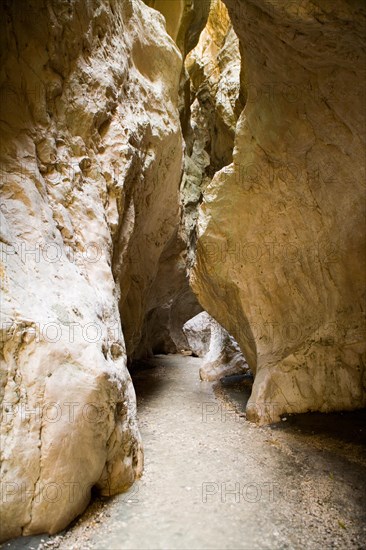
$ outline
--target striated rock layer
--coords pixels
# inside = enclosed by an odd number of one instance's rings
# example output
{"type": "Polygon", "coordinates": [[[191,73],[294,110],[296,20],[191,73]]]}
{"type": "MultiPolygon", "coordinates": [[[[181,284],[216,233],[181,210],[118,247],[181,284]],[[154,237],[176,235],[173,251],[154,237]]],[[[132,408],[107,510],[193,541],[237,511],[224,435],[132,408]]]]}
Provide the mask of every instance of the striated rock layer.
{"type": "Polygon", "coordinates": [[[253,391],[248,407],[248,417],[261,422],[277,421],[281,412],[326,411],[366,406],[365,379],[365,214],[363,197],[365,184],[365,35],[366,10],[363,2],[326,1],[316,8],[312,1],[282,4],[273,0],[225,0],[244,55],[246,106],[237,124],[233,163],[221,170],[205,190],[200,212],[196,262],[190,279],[201,304],[236,338],[255,376],[253,391]]]}
{"type": "Polygon", "coordinates": [[[2,507],[1,538],[62,529],[87,506],[93,485],[105,496],[126,489],[142,471],[142,452],[135,416],[135,395],[126,366],[126,348],[131,354],[140,342],[149,291],[158,272],[160,256],[175,232],[179,217],[178,193],[181,176],[183,150],[178,108],[178,93],[182,59],[177,47],[166,33],[162,16],[138,0],[73,0],[69,2],[34,0],[25,3],[7,0],[1,3],[1,152],[2,192],[1,206],[2,283],[1,396],[2,507]]]}

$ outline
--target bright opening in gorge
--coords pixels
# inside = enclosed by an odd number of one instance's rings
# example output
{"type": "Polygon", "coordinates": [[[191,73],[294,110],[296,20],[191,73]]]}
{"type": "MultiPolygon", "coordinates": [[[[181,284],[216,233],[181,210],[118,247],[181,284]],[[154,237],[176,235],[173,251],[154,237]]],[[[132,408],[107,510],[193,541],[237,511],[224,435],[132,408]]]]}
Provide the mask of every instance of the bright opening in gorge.
{"type": "Polygon", "coordinates": [[[0,1],[0,134],[1,412],[0,549],[79,550],[221,550],[364,549],[366,537],[365,490],[366,349],[365,300],[366,264],[365,168],[366,100],[366,6],[363,0],[4,0],[0,1]]]}

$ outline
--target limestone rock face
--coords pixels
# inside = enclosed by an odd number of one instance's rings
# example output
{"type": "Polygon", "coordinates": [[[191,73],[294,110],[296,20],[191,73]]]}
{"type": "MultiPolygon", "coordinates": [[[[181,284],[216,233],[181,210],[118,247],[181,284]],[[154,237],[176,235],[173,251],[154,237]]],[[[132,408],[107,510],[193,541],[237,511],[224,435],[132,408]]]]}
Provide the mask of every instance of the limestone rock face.
{"type": "Polygon", "coordinates": [[[245,372],[249,370],[248,364],[245,360],[237,343],[228,333],[225,329],[218,324],[207,312],[202,312],[190,320],[184,325],[183,330],[187,338],[189,347],[195,355],[203,358],[203,364],[200,370],[200,379],[206,381],[214,381],[226,376],[245,372]]]}
{"type": "Polygon", "coordinates": [[[150,289],[146,306],[146,314],[142,332],[143,336],[138,347],[135,351],[133,358],[137,359],[160,353],[175,353],[187,348],[187,341],[182,329],[185,322],[193,316],[202,311],[202,307],[199,304],[189,285],[189,280],[187,274],[187,244],[180,223],[178,228],[160,258],[158,271],[154,282],[150,289]]]}
{"type": "Polygon", "coordinates": [[[321,3],[306,2],[282,4],[273,0],[225,0],[244,55],[247,103],[237,125],[233,163],[221,170],[206,188],[200,211],[196,262],[190,279],[203,307],[236,338],[256,378],[247,415],[258,422],[272,422],[283,412],[326,411],[361,407],[366,405],[365,382],[365,215],[363,199],[365,176],[365,121],[364,98],[365,74],[365,40],[363,30],[366,18],[366,8],[362,1],[321,3]]]}
{"type": "MultiPolygon", "coordinates": [[[[143,335],[137,347],[128,348],[129,356],[140,358],[153,353],[174,353],[187,348],[187,341],[182,328],[183,324],[203,310],[190,288],[187,273],[187,264],[191,263],[194,253],[197,216],[197,208],[202,196],[202,191],[217,170],[232,160],[232,151],[240,101],[240,76],[241,68],[238,38],[235,34],[225,5],[219,0],[193,2],[153,0],[147,3],[161,12],[166,19],[168,32],[177,43],[184,55],[195,46],[186,58],[179,91],[182,124],[185,142],[184,171],[180,188],[180,195],[182,206],[182,218],[176,233],[167,244],[159,262],[159,268],[143,309],[145,316],[143,328],[136,336],[136,341],[143,335]],[[194,23],[187,24],[192,19],[194,23]]],[[[137,324],[126,321],[127,337],[131,328],[137,324]]]]}
{"type": "Polygon", "coordinates": [[[62,529],[87,506],[92,485],[106,496],[127,488],[142,471],[142,453],[135,415],[135,395],[126,366],[125,340],[130,354],[140,342],[149,291],[159,268],[159,260],[179,221],[178,195],[183,153],[178,107],[178,91],[182,60],[176,45],[166,33],[162,16],[138,0],[58,1],[32,0],[25,2],[1,1],[1,151],[1,273],[2,295],[1,311],[2,489],[1,538],[62,529]]]}
{"type": "MultiPolygon", "coordinates": [[[[219,169],[231,162],[234,143],[235,130],[238,117],[240,113],[240,88],[241,58],[239,48],[239,41],[235,33],[225,5],[221,0],[213,0],[211,9],[207,24],[200,36],[198,44],[187,57],[185,64],[190,78],[193,103],[191,110],[191,124],[196,132],[205,130],[204,150],[210,155],[210,169],[207,175],[212,175],[219,169]]],[[[196,141],[203,141],[198,138],[196,141]]]]}
{"type": "Polygon", "coordinates": [[[240,84],[241,64],[238,39],[235,34],[225,5],[219,0],[213,0],[207,24],[201,35],[197,45],[187,57],[185,64],[190,80],[190,115],[185,136],[186,145],[185,168],[181,188],[181,193],[184,211],[184,226],[188,241],[188,263],[191,263],[194,256],[198,210],[204,188],[209,184],[215,172],[232,161],[232,154],[234,143],[235,129],[240,109],[240,84]]]}
{"type": "Polygon", "coordinates": [[[189,348],[197,357],[204,357],[208,352],[210,347],[211,333],[211,328],[213,320],[207,312],[202,312],[185,323],[183,327],[183,331],[186,336],[189,348]]]}
{"type": "Polygon", "coordinates": [[[164,15],[166,22],[166,29],[169,34],[177,44],[181,51],[184,57],[196,44],[203,28],[205,27],[210,10],[211,0],[145,0],[146,4],[155,9],[160,11],[164,15]]]}
{"type": "Polygon", "coordinates": [[[200,378],[204,381],[216,381],[223,377],[237,374],[241,374],[249,371],[249,367],[237,343],[221,325],[214,321],[211,325],[211,333],[210,344],[208,352],[205,356],[203,364],[200,370],[200,378]]]}
{"type": "MultiPolygon", "coordinates": [[[[159,261],[158,269],[147,293],[141,312],[143,319],[143,325],[139,324],[142,330],[135,330],[136,323],[126,318],[124,323],[127,333],[127,342],[129,342],[130,329],[136,331],[133,336],[133,345],[127,347],[129,358],[137,359],[157,353],[175,353],[187,348],[187,341],[182,329],[184,323],[203,310],[190,287],[187,269],[187,259],[192,247],[191,239],[195,224],[187,212],[187,203],[190,203],[189,192],[184,191],[186,187],[183,182],[180,195],[181,209],[181,218],[176,223],[176,230],[165,246],[159,261]]],[[[164,16],[167,30],[180,49],[184,58],[191,49],[197,45],[201,32],[206,25],[212,0],[144,0],[148,5],[157,10],[164,16]]],[[[190,80],[187,72],[182,65],[178,98],[181,122],[185,119],[184,129],[190,117],[190,80]]],[[[202,173],[194,167],[199,179],[198,186],[202,184],[202,173]]],[[[135,312],[135,301],[131,300],[131,313],[135,312]]],[[[139,294],[139,283],[135,288],[137,294],[139,294]]],[[[196,212],[196,203],[192,206],[196,212]]],[[[131,277],[128,270],[127,278],[131,277]]],[[[182,172],[184,183],[186,179],[182,172]]],[[[185,142],[187,137],[184,132],[185,142]]]]}

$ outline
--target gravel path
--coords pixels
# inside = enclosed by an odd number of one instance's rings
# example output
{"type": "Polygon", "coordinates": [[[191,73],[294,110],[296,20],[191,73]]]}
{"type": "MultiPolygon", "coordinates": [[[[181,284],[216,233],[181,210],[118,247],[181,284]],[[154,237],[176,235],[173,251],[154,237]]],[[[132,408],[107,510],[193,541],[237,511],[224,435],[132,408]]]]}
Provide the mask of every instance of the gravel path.
{"type": "Polygon", "coordinates": [[[128,493],[109,500],[95,500],[84,515],[67,532],[55,537],[32,537],[4,543],[3,547],[15,550],[22,548],[34,549],[59,548],[63,550],[192,549],[264,550],[287,549],[364,549],[366,538],[364,503],[366,465],[361,442],[324,428],[317,434],[304,422],[289,420],[273,427],[259,428],[246,421],[237,403],[232,405],[225,392],[214,391],[213,384],[200,382],[198,375],[200,360],[179,356],[156,357],[153,365],[146,365],[133,374],[138,398],[139,421],[145,448],[145,471],[143,477],[128,493]]]}

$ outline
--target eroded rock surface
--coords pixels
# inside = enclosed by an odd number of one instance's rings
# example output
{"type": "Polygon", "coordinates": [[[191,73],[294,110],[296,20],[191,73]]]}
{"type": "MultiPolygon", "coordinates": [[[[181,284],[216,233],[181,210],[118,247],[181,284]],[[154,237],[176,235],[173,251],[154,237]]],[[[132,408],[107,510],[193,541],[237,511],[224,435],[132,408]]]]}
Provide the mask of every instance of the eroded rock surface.
{"type": "MultiPolygon", "coordinates": [[[[186,151],[185,157],[185,170],[181,173],[182,178],[180,198],[181,216],[175,232],[167,243],[160,258],[155,278],[150,288],[142,311],[144,318],[143,329],[136,334],[136,343],[139,339],[138,345],[128,349],[130,358],[137,359],[157,353],[175,353],[187,348],[187,341],[182,328],[185,322],[203,310],[190,287],[187,266],[189,262],[188,257],[193,253],[195,222],[197,215],[197,202],[201,194],[200,188],[203,182],[202,174],[205,168],[195,166],[195,161],[191,162],[193,174],[189,174],[189,154],[187,150],[192,147],[188,143],[190,130],[191,109],[191,82],[186,68],[182,65],[181,70],[178,101],[186,151]]],[[[180,49],[184,58],[197,44],[208,19],[212,20],[211,0],[144,0],[147,4],[157,10],[164,16],[167,30],[180,49]]]]}
{"type": "Polygon", "coordinates": [[[364,2],[325,2],[315,6],[313,2],[285,3],[263,0],[225,0],[244,55],[247,104],[237,125],[233,163],[221,170],[205,190],[199,217],[199,233],[196,261],[191,281],[202,305],[236,338],[256,378],[248,410],[249,416],[262,423],[277,420],[282,412],[325,411],[366,406],[365,379],[365,303],[364,284],[365,262],[365,216],[363,199],[365,176],[365,116],[364,103],[365,69],[365,39],[363,31],[366,19],[364,2]]]}
{"type": "MultiPolygon", "coordinates": [[[[126,366],[127,359],[155,352],[174,352],[189,346],[180,327],[203,307],[235,337],[256,376],[247,416],[262,423],[278,420],[282,412],[347,409],[366,405],[364,385],[365,360],[364,289],[365,258],[363,192],[365,177],[364,55],[366,10],[361,0],[323,2],[321,9],[309,1],[282,4],[273,0],[225,0],[230,14],[219,0],[214,0],[206,28],[197,42],[208,15],[208,1],[148,0],[164,17],[138,0],[72,0],[66,3],[54,0],[2,1],[1,6],[1,161],[2,197],[0,206],[2,255],[1,395],[2,403],[2,537],[62,529],[87,506],[93,485],[105,496],[126,489],[142,471],[142,449],[135,416],[135,395],[126,366]],[[188,285],[187,266],[195,261],[191,282],[200,305],[188,285]],[[193,49],[184,67],[181,61],[193,49]],[[197,218],[198,240],[195,259],[197,218]]],[[[222,328],[213,331],[201,378],[214,379],[246,367],[222,328]]]]}
{"type": "Polygon", "coordinates": [[[197,45],[187,57],[185,64],[190,77],[192,98],[191,115],[191,122],[193,137],[194,158],[200,158],[197,149],[200,142],[201,150],[205,150],[209,158],[209,169],[205,171],[207,176],[213,176],[215,172],[232,161],[236,123],[242,107],[240,93],[241,60],[238,37],[235,33],[225,4],[220,0],[213,0],[211,9],[207,24],[201,34],[197,45]]]}
{"type": "Polygon", "coordinates": [[[206,24],[210,9],[211,4],[211,0],[144,0],[147,5],[161,12],[164,16],[166,23],[166,29],[169,34],[177,44],[184,56],[196,45],[201,32],[206,24]]]}
{"type": "Polygon", "coordinates": [[[181,177],[183,150],[178,108],[178,90],[182,59],[176,46],[165,31],[162,16],[138,0],[88,2],[81,0],[66,2],[35,0],[26,3],[5,1],[1,3],[1,84],[2,256],[2,358],[1,369],[2,427],[2,538],[23,534],[60,531],[87,506],[92,485],[106,496],[127,488],[142,471],[142,451],[135,416],[135,395],[127,369],[125,342],[130,355],[140,342],[149,291],[159,268],[159,260],[179,221],[179,184],[181,177]]]}
{"type": "MultiPolygon", "coordinates": [[[[173,238],[160,258],[158,271],[153,285],[150,290],[145,319],[142,332],[143,336],[138,347],[135,352],[134,358],[141,358],[155,354],[168,353],[176,353],[187,348],[187,341],[183,329],[184,322],[203,310],[190,288],[187,272],[187,242],[175,233],[173,238]]],[[[181,233],[182,227],[177,229],[181,233]]]]}
{"type": "Polygon", "coordinates": [[[199,370],[201,380],[208,381],[218,380],[222,377],[245,372],[249,370],[248,365],[236,341],[230,336],[226,330],[222,327],[206,312],[202,312],[184,324],[183,330],[186,336],[189,347],[196,356],[203,358],[203,363],[199,370]]]}
{"type": "Polygon", "coordinates": [[[190,80],[190,98],[189,119],[184,136],[186,144],[185,167],[181,187],[181,194],[184,211],[184,227],[188,242],[188,264],[192,263],[195,253],[196,229],[199,205],[202,200],[203,191],[217,171],[232,161],[232,155],[236,125],[241,108],[240,80],[241,62],[238,39],[235,34],[225,5],[219,0],[213,0],[207,24],[201,35],[197,45],[187,57],[185,64],[190,80]]]}
{"type": "Polygon", "coordinates": [[[203,190],[218,170],[232,161],[235,130],[242,103],[240,91],[241,81],[241,59],[239,49],[239,41],[234,31],[225,5],[219,0],[203,2],[198,6],[196,2],[168,2],[154,0],[148,4],[161,11],[166,19],[168,32],[177,42],[184,54],[190,51],[185,60],[185,67],[182,73],[179,92],[181,119],[185,145],[184,169],[180,190],[182,218],[175,235],[167,245],[160,259],[159,270],[150,291],[146,306],[147,313],[142,332],[143,337],[134,354],[136,359],[154,353],[174,353],[188,347],[182,327],[184,323],[203,310],[190,288],[186,266],[191,264],[194,258],[198,209],[203,190]],[[195,25],[186,25],[189,17],[194,19],[195,25]],[[187,12],[185,16],[179,15],[179,10],[187,12]]]}
{"type": "Polygon", "coordinates": [[[208,353],[210,345],[211,335],[211,321],[214,321],[207,312],[202,312],[185,323],[183,330],[186,336],[189,348],[197,357],[203,358],[208,353]]]}

